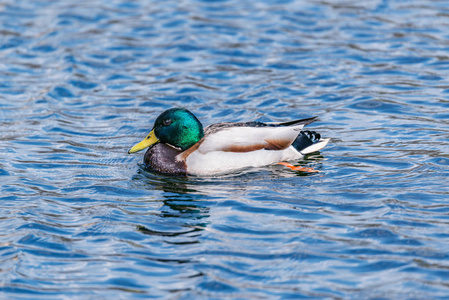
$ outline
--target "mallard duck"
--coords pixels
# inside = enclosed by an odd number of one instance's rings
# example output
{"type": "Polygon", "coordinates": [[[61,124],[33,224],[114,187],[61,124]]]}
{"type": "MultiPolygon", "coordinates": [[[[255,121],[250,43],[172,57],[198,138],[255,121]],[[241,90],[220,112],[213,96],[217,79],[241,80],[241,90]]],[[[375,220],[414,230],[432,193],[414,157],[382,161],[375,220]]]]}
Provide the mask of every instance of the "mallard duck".
{"type": "Polygon", "coordinates": [[[209,125],[204,130],[202,124],[189,110],[181,108],[173,108],[165,111],[157,118],[151,131],[142,141],[131,148],[127,153],[134,153],[149,147],[144,157],[144,163],[149,167],[159,172],[172,174],[213,175],[227,173],[237,170],[252,167],[259,167],[277,163],[282,163],[294,169],[307,171],[284,162],[299,159],[305,155],[319,150],[326,146],[330,139],[321,139],[320,134],[313,131],[301,131],[303,127],[315,121],[316,117],[280,123],[242,122],[226,122],[209,125]]]}

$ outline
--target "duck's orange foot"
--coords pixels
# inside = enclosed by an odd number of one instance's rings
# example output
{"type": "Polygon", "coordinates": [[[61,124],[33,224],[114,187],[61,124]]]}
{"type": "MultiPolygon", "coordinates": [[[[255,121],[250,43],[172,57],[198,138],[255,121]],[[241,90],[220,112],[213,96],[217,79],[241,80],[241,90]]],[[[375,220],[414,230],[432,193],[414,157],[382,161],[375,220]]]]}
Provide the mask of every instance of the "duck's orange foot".
{"type": "Polygon", "coordinates": [[[312,173],[319,172],[319,171],[312,168],[305,167],[295,166],[286,162],[281,162],[277,164],[283,165],[291,169],[292,170],[296,171],[307,172],[312,173]]]}

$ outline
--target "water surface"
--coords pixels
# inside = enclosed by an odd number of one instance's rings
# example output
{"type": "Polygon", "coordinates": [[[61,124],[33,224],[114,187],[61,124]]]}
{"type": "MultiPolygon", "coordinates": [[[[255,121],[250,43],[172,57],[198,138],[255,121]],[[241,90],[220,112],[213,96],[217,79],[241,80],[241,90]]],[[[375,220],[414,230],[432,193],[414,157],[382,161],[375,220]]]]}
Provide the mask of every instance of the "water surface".
{"type": "Polygon", "coordinates": [[[143,298],[194,299],[221,298],[250,299],[320,298],[337,299],[446,299],[449,294],[449,185],[449,46],[449,10],[445,1],[269,1],[101,1],[5,1],[0,6],[0,174],[1,180],[0,289],[4,298],[54,299],[143,298]],[[166,108],[183,106],[194,112],[205,125],[222,121],[284,121],[318,115],[320,119],[309,127],[333,139],[324,150],[295,163],[322,171],[314,174],[297,173],[278,165],[209,178],[164,176],[144,169],[141,154],[127,155],[128,148],[148,133],[156,117],[166,108]]]}

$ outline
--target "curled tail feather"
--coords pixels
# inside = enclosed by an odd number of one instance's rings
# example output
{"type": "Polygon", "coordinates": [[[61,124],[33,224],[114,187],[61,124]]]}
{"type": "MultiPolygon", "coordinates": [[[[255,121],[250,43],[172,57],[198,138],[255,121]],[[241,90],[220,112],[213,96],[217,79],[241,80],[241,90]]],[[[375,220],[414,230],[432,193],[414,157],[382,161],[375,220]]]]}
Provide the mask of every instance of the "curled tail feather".
{"type": "Polygon", "coordinates": [[[299,152],[304,155],[307,154],[315,152],[320,150],[326,146],[330,139],[321,139],[321,135],[318,133],[314,131],[310,131],[306,130],[301,132],[292,144],[293,147],[299,152]]]}

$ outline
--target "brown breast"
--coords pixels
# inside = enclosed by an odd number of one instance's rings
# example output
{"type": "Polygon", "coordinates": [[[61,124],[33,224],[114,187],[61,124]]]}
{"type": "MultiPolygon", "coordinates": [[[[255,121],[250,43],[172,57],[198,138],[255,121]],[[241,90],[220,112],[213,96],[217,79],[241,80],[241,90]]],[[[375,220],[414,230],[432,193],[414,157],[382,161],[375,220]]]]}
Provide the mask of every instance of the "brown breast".
{"type": "Polygon", "coordinates": [[[156,171],[163,173],[179,175],[187,175],[187,167],[184,161],[178,161],[174,158],[182,152],[182,151],[174,148],[165,144],[158,143],[153,146],[146,151],[144,158],[144,163],[150,168],[156,171]]]}

